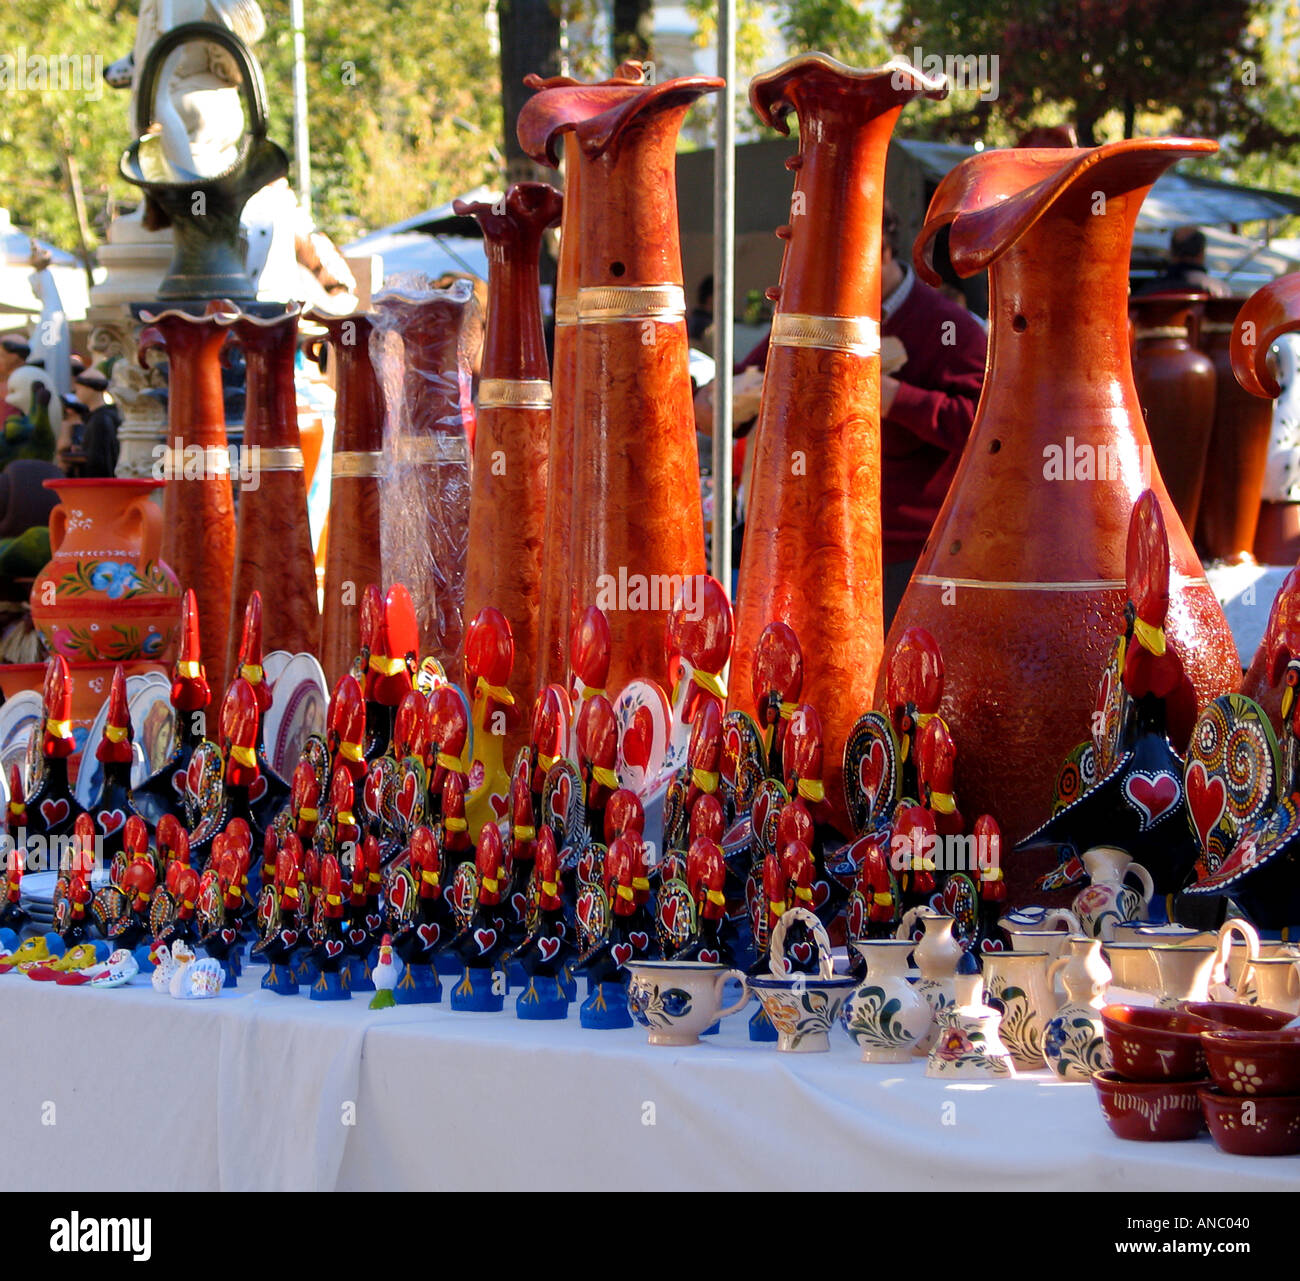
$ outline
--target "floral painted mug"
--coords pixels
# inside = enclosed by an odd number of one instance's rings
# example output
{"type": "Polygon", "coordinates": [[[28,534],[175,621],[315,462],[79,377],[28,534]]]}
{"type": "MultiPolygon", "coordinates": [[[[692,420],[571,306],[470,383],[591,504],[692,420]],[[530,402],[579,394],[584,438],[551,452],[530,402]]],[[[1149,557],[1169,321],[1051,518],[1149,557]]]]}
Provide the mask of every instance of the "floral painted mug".
{"type": "Polygon", "coordinates": [[[630,976],[627,988],[628,1010],[634,1020],[649,1030],[648,1042],[652,1045],[685,1046],[698,1044],[700,1035],[717,1021],[744,1008],[751,998],[745,976],[738,970],[704,961],[633,961],[627,965],[630,976]],[[728,978],[739,979],[742,990],[740,999],[729,1006],[722,1008],[724,988],[728,978]]]}

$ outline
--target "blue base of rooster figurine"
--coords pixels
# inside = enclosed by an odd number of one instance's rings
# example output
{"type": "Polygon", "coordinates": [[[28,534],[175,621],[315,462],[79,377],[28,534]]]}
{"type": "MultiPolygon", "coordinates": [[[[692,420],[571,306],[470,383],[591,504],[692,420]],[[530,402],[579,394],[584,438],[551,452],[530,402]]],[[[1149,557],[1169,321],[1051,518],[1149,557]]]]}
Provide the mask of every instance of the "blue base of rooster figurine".
{"type": "Polygon", "coordinates": [[[453,987],[450,1002],[452,1010],[467,1012],[500,1012],[504,1005],[504,976],[498,978],[500,972],[492,969],[464,967],[460,981],[453,987]]]}
{"type": "Polygon", "coordinates": [[[517,961],[511,961],[506,968],[507,991],[516,991],[525,989],[528,985],[530,977],[524,969],[521,963],[517,961]]]}
{"type": "Polygon", "coordinates": [[[566,1018],[570,1000],[560,979],[553,976],[535,976],[526,978],[526,984],[516,1003],[517,1018],[525,1020],[557,1020],[566,1018]]]}
{"type": "Polygon", "coordinates": [[[406,965],[400,979],[393,990],[394,1001],[399,1005],[408,1005],[440,1003],[442,995],[442,987],[437,970],[433,964],[411,963],[406,965]]]}
{"type": "Polygon", "coordinates": [[[756,1042],[774,1042],[778,1041],[778,1035],[765,1010],[760,1006],[749,1022],[749,1040],[756,1042]]]}
{"type": "Polygon", "coordinates": [[[561,985],[567,1000],[571,1003],[577,1000],[577,980],[570,966],[565,965],[560,977],[561,985]]]}
{"type": "Polygon", "coordinates": [[[310,992],[310,999],[316,1001],[334,1001],[350,999],[351,993],[343,980],[343,976],[337,971],[321,971],[310,992]]]}
{"type": "Polygon", "coordinates": [[[371,969],[377,958],[377,950],[373,955],[365,957],[356,956],[349,958],[347,965],[347,976],[350,989],[359,992],[371,992],[375,990],[371,975],[371,969]]]}
{"type": "Polygon", "coordinates": [[[448,952],[435,954],[434,962],[437,972],[441,975],[459,977],[462,973],[464,966],[454,952],[448,952]]]}
{"type": "Polygon", "coordinates": [[[294,971],[291,966],[272,963],[263,977],[261,983],[262,990],[270,991],[280,995],[287,996],[298,995],[300,988],[294,971]]]}
{"type": "Polygon", "coordinates": [[[627,1004],[627,981],[603,981],[594,985],[594,989],[580,1007],[580,1021],[582,1027],[595,1030],[609,1030],[633,1027],[633,1023],[627,1004]]]}

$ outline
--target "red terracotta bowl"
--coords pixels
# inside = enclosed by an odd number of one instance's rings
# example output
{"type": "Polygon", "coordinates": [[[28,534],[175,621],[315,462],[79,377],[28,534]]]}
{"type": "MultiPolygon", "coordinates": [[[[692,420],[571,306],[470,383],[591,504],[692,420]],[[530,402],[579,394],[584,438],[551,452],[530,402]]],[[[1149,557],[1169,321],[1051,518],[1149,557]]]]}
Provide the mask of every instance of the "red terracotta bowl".
{"type": "Polygon", "coordinates": [[[1193,1139],[1203,1129],[1204,1119],[1196,1082],[1128,1082],[1111,1070],[1093,1073],[1093,1080],[1102,1112],[1112,1132],[1121,1139],[1136,1141],[1179,1141],[1193,1139]]]}
{"type": "Polygon", "coordinates": [[[1285,1012],[1264,1007],[1244,1005],[1228,1002],[1183,1002],[1179,1007],[1181,1012],[1204,1019],[1223,1028],[1250,1031],[1271,1031],[1281,1027],[1291,1020],[1294,1016],[1285,1012]]]}
{"type": "Polygon", "coordinates": [[[1248,1098],[1225,1094],[1209,1086],[1201,1086],[1198,1090],[1208,1127],[1216,1145],[1225,1153],[1250,1156],[1279,1156],[1300,1153],[1300,1096],[1248,1098]]]}
{"type": "Polygon", "coordinates": [[[1199,1034],[1215,1026],[1203,1019],[1178,1011],[1118,1004],[1105,1006],[1101,1012],[1105,1043],[1110,1054],[1112,1067],[1124,1079],[1139,1082],[1203,1080],[1208,1074],[1199,1034]]]}
{"type": "Polygon", "coordinates": [[[1230,1030],[1217,1030],[1204,1032],[1201,1038],[1210,1074],[1216,1087],[1231,1096],[1258,1097],[1300,1095],[1300,1031],[1255,1032],[1230,1030]]]}

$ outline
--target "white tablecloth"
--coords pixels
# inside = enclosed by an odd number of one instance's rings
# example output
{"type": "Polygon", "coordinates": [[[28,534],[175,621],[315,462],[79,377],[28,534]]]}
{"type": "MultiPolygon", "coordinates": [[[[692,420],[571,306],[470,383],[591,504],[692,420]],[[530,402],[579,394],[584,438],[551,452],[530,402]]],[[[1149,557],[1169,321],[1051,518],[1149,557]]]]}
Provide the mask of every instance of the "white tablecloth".
{"type": "Polygon", "coordinates": [[[454,1014],[446,1005],[369,1011],[366,997],[335,1005],[241,989],[213,1001],[178,1002],[140,985],[118,990],[60,988],[12,974],[0,978],[0,1042],[5,1048],[0,1104],[0,1189],[16,1189],[752,1189],[1163,1189],[1192,1190],[1300,1188],[1300,1159],[1236,1159],[1218,1153],[1206,1135],[1191,1143],[1141,1144],[1115,1140],[1105,1126],[1090,1085],[1058,1083],[1043,1073],[989,1085],[926,1080],[921,1062],[897,1067],[863,1064],[840,1028],[828,1054],[784,1054],[746,1039],[746,1013],[728,1020],[720,1034],[686,1050],[649,1047],[641,1030],[594,1032],[580,1028],[575,1007],[563,1023],[531,1024],[515,1020],[511,998],[501,1015],[454,1014]]]}

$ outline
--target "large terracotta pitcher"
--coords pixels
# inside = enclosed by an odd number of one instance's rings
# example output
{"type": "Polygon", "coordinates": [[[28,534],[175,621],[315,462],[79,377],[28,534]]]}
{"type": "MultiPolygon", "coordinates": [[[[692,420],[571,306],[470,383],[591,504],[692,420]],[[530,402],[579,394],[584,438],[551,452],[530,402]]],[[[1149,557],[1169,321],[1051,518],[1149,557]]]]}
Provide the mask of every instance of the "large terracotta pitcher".
{"type": "MultiPolygon", "coordinates": [[[[1127,531],[1133,504],[1149,484],[1165,514],[1172,568],[1167,637],[1178,650],[1201,704],[1236,687],[1241,671],[1230,631],[1156,468],[1133,381],[1125,311],[1132,230],[1141,201],[1160,174],[1181,157],[1214,151],[1211,141],[1142,138],[1091,149],[989,151],[967,159],[947,176],[934,195],[914,256],[924,278],[937,283],[946,264],[960,277],[990,268],[991,333],[988,376],[964,456],[890,631],[890,645],[910,626],[926,626],[942,647],[947,675],[941,711],[960,747],[955,788],[968,812],[994,814],[1011,844],[1049,816],[1055,773],[1070,749],[1088,734],[1099,679],[1123,618],[1127,531]]],[[[1010,901],[1028,901],[1030,880],[1054,858],[1024,852],[1005,865],[1010,901]]]]}
{"type": "Polygon", "coordinates": [[[791,113],[800,121],[799,154],[787,163],[796,173],[789,224],[776,232],[786,243],[766,369],[739,582],[729,705],[753,713],[750,667],[760,633],[774,619],[791,625],[808,660],[802,699],[818,709],[825,736],[827,797],[842,825],[847,824],[841,766],[845,738],[857,718],[869,709],[883,642],[880,488],[880,282],[884,163],[890,135],[903,104],[920,96],[942,98],[948,89],[901,61],[868,71],[850,69],[819,53],[798,57],[753,80],[750,101],[762,121],[786,134],[791,113]]]}
{"type": "MultiPolygon", "coordinates": [[[[568,684],[568,647],[571,625],[586,605],[579,605],[570,580],[571,508],[574,489],[573,448],[578,401],[575,377],[580,239],[579,221],[581,166],[567,162],[557,271],[554,338],[551,380],[552,392],[541,583],[539,591],[537,689],[551,683],[568,684]]],[[[620,65],[609,80],[586,88],[616,91],[601,96],[610,106],[625,99],[647,80],[644,66],[637,61],[620,65]]],[[[535,90],[578,86],[582,83],[567,77],[544,78],[530,74],[524,83],[535,90]]]]}
{"type": "Polygon", "coordinates": [[[506,761],[528,740],[526,716],[535,692],[539,648],[538,611],[547,500],[547,453],[550,439],[551,389],[539,298],[539,251],[543,231],[560,219],[562,201],[557,190],[541,182],[514,184],[499,204],[455,202],[456,213],[473,215],[482,228],[489,258],[488,322],[478,398],[473,487],[470,502],[468,563],[465,590],[465,616],[472,621],[487,607],[498,608],[510,625],[515,657],[507,684],[515,702],[506,739],[506,761]]]}
{"type": "Polygon", "coordinates": [[[30,596],[32,619],[50,651],[76,664],[100,661],[125,662],[138,659],[165,660],[170,654],[180,619],[181,595],[174,572],[159,558],[162,539],[162,510],[152,497],[163,482],[146,479],[56,479],[43,482],[60,497],[49,518],[52,558],[36,577],[30,596]]]}
{"type": "Polygon", "coordinates": [[[1137,296],[1128,302],[1134,328],[1133,368],[1135,382],[1155,460],[1170,497],[1188,533],[1195,529],[1204,483],[1207,453],[1214,421],[1216,380],[1213,362],[1195,347],[1204,294],[1186,292],[1137,296]]]}
{"type": "Polygon", "coordinates": [[[382,583],[380,544],[380,482],[383,458],[383,398],[370,356],[371,317],[367,312],[335,317],[313,310],[308,319],[326,329],[335,371],[335,427],[331,468],[331,488],[319,654],[330,690],[349,669],[360,645],[360,604],[367,585],[382,583]]]}
{"type": "Polygon", "coordinates": [[[320,633],[314,562],[303,477],[304,462],[298,429],[294,366],[298,335],[298,310],[296,306],[282,316],[264,320],[242,312],[230,325],[245,355],[247,383],[234,593],[227,650],[228,670],[233,670],[239,650],[241,626],[248,599],[255,590],[261,593],[264,649],[313,652],[320,633]]]}
{"type": "Polygon", "coordinates": [[[1272,412],[1269,402],[1248,394],[1238,383],[1231,368],[1230,343],[1242,298],[1211,298],[1204,303],[1204,317],[1199,327],[1199,346],[1214,366],[1216,378],[1215,412],[1206,465],[1197,532],[1197,543],[1210,558],[1239,561],[1252,553],[1260,511],[1262,485],[1267,461],[1272,412]]]}
{"type": "Polygon", "coordinates": [[[173,308],[155,315],[142,310],[141,360],[148,349],[165,346],[169,366],[166,477],[170,480],[164,493],[162,558],[174,569],[182,589],[194,588],[199,609],[201,641],[211,687],[224,690],[227,676],[226,658],[233,591],[236,527],[219,353],[229,332],[221,317],[235,310],[230,303],[212,302],[201,316],[173,308]]]}
{"type": "Polygon", "coordinates": [[[705,562],[675,187],[675,141],[686,111],[703,95],[722,87],[716,78],[690,76],[651,85],[557,85],[539,90],[519,113],[519,142],[535,160],[557,166],[559,140],[572,135],[568,166],[580,176],[568,195],[577,235],[577,324],[573,384],[576,390],[570,517],[570,576],[573,604],[599,604],[608,617],[612,639],[608,691],[614,698],[632,678],[662,671],[667,615],[684,577],[704,572],[705,562]]]}

